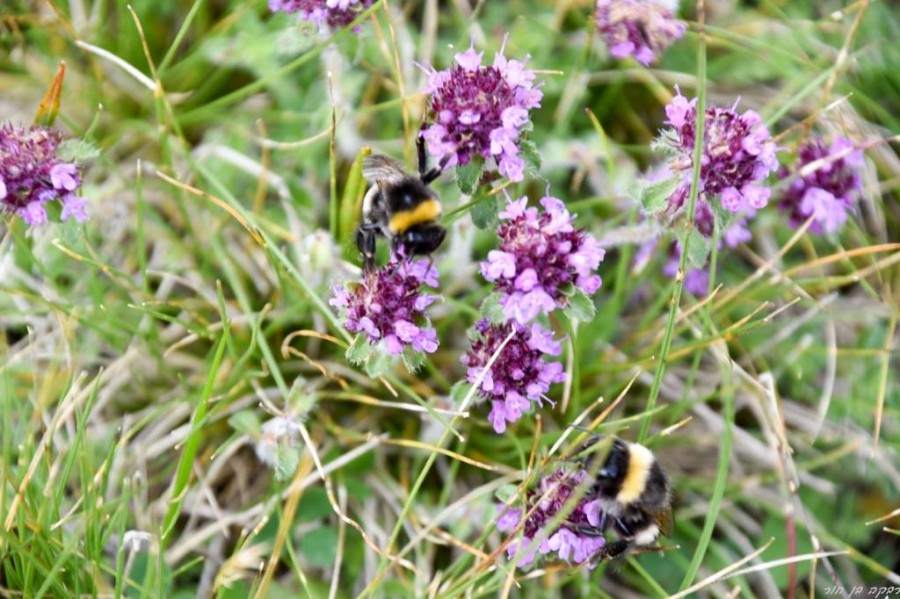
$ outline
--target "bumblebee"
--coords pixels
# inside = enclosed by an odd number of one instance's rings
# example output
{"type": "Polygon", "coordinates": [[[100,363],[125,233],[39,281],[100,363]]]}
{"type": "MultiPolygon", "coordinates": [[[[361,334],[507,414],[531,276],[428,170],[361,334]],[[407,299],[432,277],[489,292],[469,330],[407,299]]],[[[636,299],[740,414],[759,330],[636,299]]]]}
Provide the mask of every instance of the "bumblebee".
{"type": "Polygon", "coordinates": [[[389,239],[393,250],[403,249],[408,255],[425,255],[433,253],[441,244],[447,232],[438,222],[441,212],[440,197],[428,186],[444,171],[441,165],[428,169],[423,137],[417,140],[418,164],[418,178],[408,173],[401,162],[382,155],[367,156],[363,161],[362,170],[363,177],[372,184],[363,198],[361,224],[356,233],[356,243],[364,261],[364,268],[367,272],[375,267],[376,236],[383,235],[389,239]]]}
{"type": "MultiPolygon", "coordinates": [[[[650,450],[641,445],[614,438],[601,468],[595,469],[601,458],[597,454],[583,458],[582,463],[592,481],[586,496],[599,499],[601,512],[598,530],[581,532],[603,534],[612,528],[618,539],[606,545],[600,552],[599,559],[612,559],[623,557],[636,548],[652,546],[661,534],[671,536],[673,525],[671,502],[671,487],[667,476],[650,450]]],[[[590,451],[591,446],[599,442],[599,438],[591,441],[585,446],[585,451],[590,451]]]]}

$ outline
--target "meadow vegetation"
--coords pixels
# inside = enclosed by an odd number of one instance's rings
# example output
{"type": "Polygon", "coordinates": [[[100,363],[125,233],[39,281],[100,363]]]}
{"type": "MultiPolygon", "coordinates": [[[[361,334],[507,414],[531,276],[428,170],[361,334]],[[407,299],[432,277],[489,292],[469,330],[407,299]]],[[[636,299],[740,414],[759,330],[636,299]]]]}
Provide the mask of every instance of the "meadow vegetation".
{"type": "MultiPolygon", "coordinates": [[[[597,27],[595,2],[584,0],[331,1],[348,15],[302,19],[293,0],[229,0],[6,0],[0,14],[0,193],[0,597],[822,597],[900,597],[900,202],[900,13],[890,0],[712,0],[680,3],[675,24],[631,34],[666,39],[657,51],[630,49],[597,27]],[[502,508],[534,508],[534,491],[596,433],[642,442],[655,453],[672,481],[675,528],[660,546],[613,561],[596,559],[597,537],[571,539],[522,562],[523,526],[501,520],[502,508]],[[427,139],[429,165],[445,167],[431,187],[441,196],[446,239],[430,259],[365,275],[355,239],[364,194],[363,157],[372,152],[399,159],[415,173],[419,132],[427,139]],[[62,135],[22,142],[36,115],[62,135]],[[487,85],[503,90],[503,110],[478,112],[487,85]],[[58,110],[41,103],[64,61],[58,110]],[[572,266],[550,280],[544,245],[572,266]],[[43,166],[26,182],[19,169],[28,151],[43,166]],[[364,311],[393,291],[379,320],[364,311]]],[[[571,504],[547,524],[547,535],[574,512],[571,504]]],[[[380,239],[377,265],[393,259],[380,239]]]]}

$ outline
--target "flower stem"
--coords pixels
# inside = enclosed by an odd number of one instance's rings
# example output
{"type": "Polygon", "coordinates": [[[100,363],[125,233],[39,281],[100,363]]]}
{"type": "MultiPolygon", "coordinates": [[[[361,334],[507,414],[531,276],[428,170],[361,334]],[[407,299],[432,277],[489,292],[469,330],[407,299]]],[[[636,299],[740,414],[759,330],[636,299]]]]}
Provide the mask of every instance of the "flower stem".
{"type": "Polygon", "coordinates": [[[698,64],[696,122],[696,130],[693,157],[693,166],[686,227],[681,240],[682,250],[665,331],[650,392],[645,410],[648,416],[642,423],[637,441],[643,443],[649,432],[650,422],[659,394],[673,335],[676,317],[683,289],[688,252],[686,251],[688,240],[694,228],[694,218],[698,196],[702,154],[705,132],[706,90],[706,53],[705,44],[703,0],[698,0],[698,64]]]}

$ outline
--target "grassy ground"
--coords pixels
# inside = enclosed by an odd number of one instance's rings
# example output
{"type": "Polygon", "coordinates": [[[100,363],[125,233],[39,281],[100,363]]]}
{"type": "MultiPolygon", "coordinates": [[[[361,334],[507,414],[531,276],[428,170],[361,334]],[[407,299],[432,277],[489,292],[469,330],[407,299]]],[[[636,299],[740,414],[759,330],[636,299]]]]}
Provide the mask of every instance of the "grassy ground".
{"type": "MultiPolygon", "coordinates": [[[[895,2],[715,1],[706,5],[707,36],[698,35],[696,7],[682,6],[690,30],[653,69],[611,59],[592,27],[593,4],[585,1],[377,2],[354,33],[319,34],[290,15],[271,15],[262,1],[11,0],[0,9],[0,117],[28,123],[62,59],[67,66],[59,124],[77,136],[88,130],[101,153],[86,174],[91,221],[29,228],[12,216],[0,221],[0,595],[12,597],[371,596],[662,597],[677,593],[722,597],[900,596],[900,438],[897,327],[900,310],[900,161],[889,139],[900,131],[900,20],[895,2]],[[376,380],[345,360],[346,335],[327,303],[331,284],[358,276],[349,170],[366,144],[413,164],[415,132],[422,114],[424,74],[414,62],[446,67],[471,38],[491,57],[508,31],[507,56],[531,55],[546,93],[530,134],[543,157],[542,176],[597,238],[621,241],[637,214],[631,186],[658,158],[649,150],[676,84],[690,97],[703,85],[710,103],[756,109],[788,151],[813,131],[868,143],[861,208],[836,238],[795,232],[772,206],[755,219],[751,243],[718,253],[717,292],[706,301],[682,294],[664,367],[658,369],[675,283],[659,273],[664,251],[639,275],[630,270],[636,246],[618,242],[606,253],[595,319],[577,324],[554,318],[570,382],[550,391],[556,404],[496,435],[479,403],[458,415],[449,391],[465,375],[459,359],[488,287],[477,268],[497,238],[476,228],[449,174],[434,185],[444,198],[451,234],[438,254],[443,300],[430,310],[442,345],[415,376],[401,366],[376,380]],[[676,528],[668,550],[589,570],[552,562],[519,571],[506,559],[494,523],[497,490],[551,471],[575,437],[565,429],[575,421],[634,440],[648,422],[648,442],[673,478],[676,528]],[[302,418],[302,438],[269,469],[256,456],[263,421],[285,414],[302,418]]],[[[509,191],[540,198],[547,182],[533,176],[509,191]]]]}

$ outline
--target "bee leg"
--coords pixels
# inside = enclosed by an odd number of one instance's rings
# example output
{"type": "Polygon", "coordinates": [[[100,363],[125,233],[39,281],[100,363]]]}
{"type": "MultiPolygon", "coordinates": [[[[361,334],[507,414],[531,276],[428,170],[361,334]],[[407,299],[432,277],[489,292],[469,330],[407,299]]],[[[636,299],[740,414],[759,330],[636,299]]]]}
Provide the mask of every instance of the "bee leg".
{"type": "Polygon", "coordinates": [[[364,272],[369,272],[375,269],[376,236],[378,231],[377,227],[369,225],[362,225],[357,229],[356,238],[357,247],[363,257],[364,263],[363,268],[364,272]]]}
{"type": "Polygon", "coordinates": [[[630,541],[626,540],[618,540],[603,547],[600,551],[601,555],[601,559],[617,559],[625,556],[632,545],[630,541]]]}
{"type": "Polygon", "coordinates": [[[608,519],[608,515],[605,511],[600,514],[600,520],[598,528],[604,532],[608,529],[609,523],[608,519]]]}
{"type": "Polygon", "coordinates": [[[420,134],[417,138],[418,169],[420,176],[420,180],[427,185],[439,177],[445,168],[452,155],[448,155],[441,160],[438,165],[430,169],[427,168],[427,158],[424,138],[420,134]]]}
{"type": "Polygon", "coordinates": [[[615,519],[616,527],[615,527],[618,533],[619,534],[626,537],[632,537],[633,535],[632,530],[630,526],[625,524],[620,518],[616,517],[615,519]]]}
{"type": "Polygon", "coordinates": [[[425,140],[421,133],[417,137],[416,143],[418,162],[418,171],[423,180],[427,172],[427,160],[425,140]]]}

